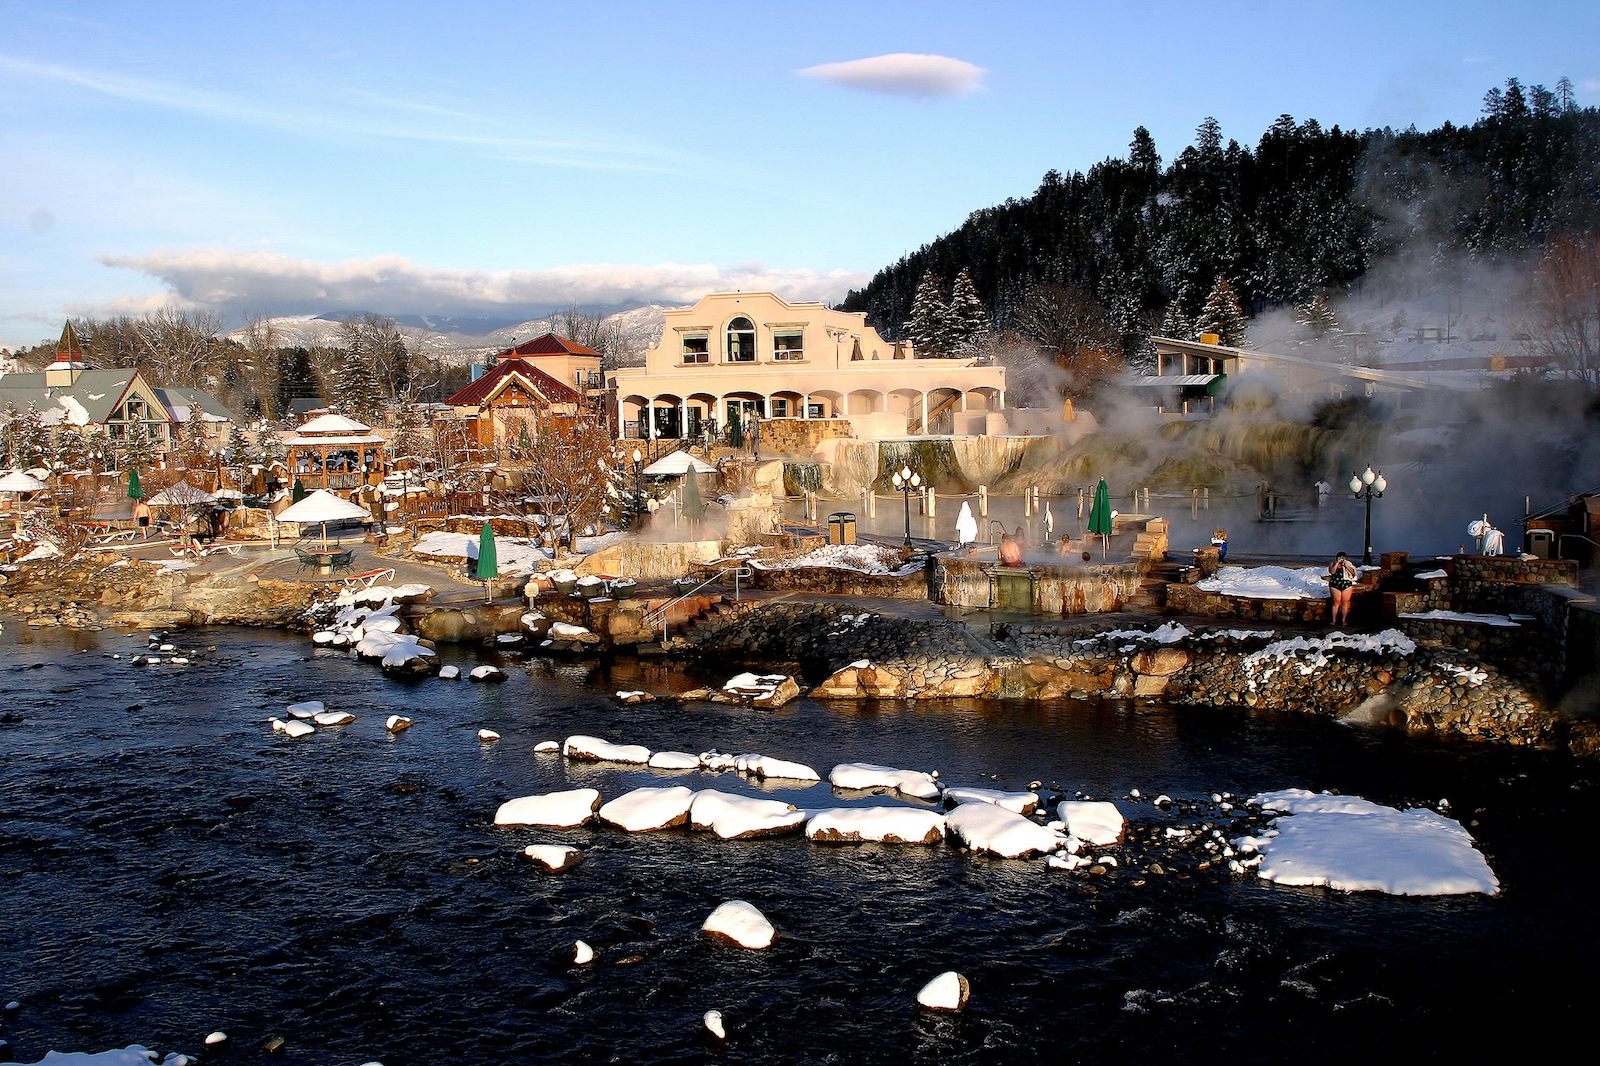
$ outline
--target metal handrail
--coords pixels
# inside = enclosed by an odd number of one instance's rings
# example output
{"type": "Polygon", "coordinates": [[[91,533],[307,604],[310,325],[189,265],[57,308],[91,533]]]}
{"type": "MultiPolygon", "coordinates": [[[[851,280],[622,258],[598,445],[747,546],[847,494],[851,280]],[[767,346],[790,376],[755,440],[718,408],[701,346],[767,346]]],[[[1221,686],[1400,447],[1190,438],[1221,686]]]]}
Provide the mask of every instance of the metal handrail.
{"type": "Polygon", "coordinates": [[[753,577],[753,570],[744,564],[737,567],[717,570],[692,588],[645,615],[643,620],[647,628],[653,628],[658,621],[661,625],[661,638],[663,642],[667,639],[668,617],[672,608],[701,591],[711,584],[721,580],[730,574],[734,577],[734,590],[736,602],[741,598],[739,579],[753,577]]]}

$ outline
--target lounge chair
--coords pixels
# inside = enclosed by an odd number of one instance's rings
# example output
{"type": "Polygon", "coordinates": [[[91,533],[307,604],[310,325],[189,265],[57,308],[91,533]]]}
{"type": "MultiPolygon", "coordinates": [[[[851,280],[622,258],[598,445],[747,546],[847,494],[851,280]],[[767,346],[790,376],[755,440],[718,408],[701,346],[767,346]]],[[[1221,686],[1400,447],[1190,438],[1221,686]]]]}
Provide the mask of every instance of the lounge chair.
{"type": "Polygon", "coordinates": [[[349,574],[341,580],[342,587],[355,591],[368,589],[381,582],[388,582],[394,580],[395,572],[394,568],[376,568],[369,570],[349,574]]]}

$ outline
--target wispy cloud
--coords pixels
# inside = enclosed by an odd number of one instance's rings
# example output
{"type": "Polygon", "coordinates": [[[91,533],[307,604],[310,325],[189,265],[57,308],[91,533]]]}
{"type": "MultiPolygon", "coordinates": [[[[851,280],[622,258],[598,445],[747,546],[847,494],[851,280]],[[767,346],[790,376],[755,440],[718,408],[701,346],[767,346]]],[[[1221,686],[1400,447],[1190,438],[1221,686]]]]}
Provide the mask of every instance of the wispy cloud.
{"type": "Polygon", "coordinates": [[[981,87],[986,70],[967,61],[939,55],[906,53],[893,53],[855,60],[817,65],[797,70],[797,74],[854,89],[887,94],[926,98],[968,95],[981,87]]]}
{"type": "Polygon", "coordinates": [[[334,87],[323,93],[317,107],[294,103],[264,104],[240,96],[108,71],[79,69],[0,54],[0,74],[31,82],[64,85],[122,101],[200,116],[221,122],[265,128],[297,136],[337,140],[361,138],[440,145],[471,150],[496,159],[548,166],[614,170],[670,170],[674,166],[666,151],[652,146],[596,137],[530,137],[505,131],[496,120],[427,102],[334,87]],[[340,107],[330,102],[341,99],[348,106],[340,107]]]}
{"type": "Polygon", "coordinates": [[[217,310],[231,316],[247,312],[298,314],[357,308],[391,314],[456,314],[511,310],[537,310],[569,305],[600,306],[691,303],[709,291],[771,289],[793,299],[836,300],[868,279],[866,274],[837,270],[775,269],[756,263],[723,266],[672,262],[649,265],[579,264],[538,271],[467,271],[422,267],[401,256],[390,255],[328,263],[272,252],[212,248],[161,249],[142,255],[101,255],[104,266],[139,271],[166,286],[168,302],[217,310]]]}

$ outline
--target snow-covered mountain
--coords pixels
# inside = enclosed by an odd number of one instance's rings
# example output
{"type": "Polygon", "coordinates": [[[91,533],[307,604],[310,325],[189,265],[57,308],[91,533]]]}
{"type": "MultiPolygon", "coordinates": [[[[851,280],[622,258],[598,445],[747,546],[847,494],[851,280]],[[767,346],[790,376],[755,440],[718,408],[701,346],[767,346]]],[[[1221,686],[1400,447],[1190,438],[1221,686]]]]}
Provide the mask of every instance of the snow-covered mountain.
{"type": "MultiPolygon", "coordinates": [[[[449,328],[488,325],[489,319],[453,319],[446,316],[405,316],[396,320],[399,330],[413,350],[446,363],[461,364],[480,361],[490,355],[553,330],[552,318],[535,318],[474,334],[449,328]]],[[[633,365],[642,361],[644,352],[658,341],[664,325],[664,305],[649,305],[609,314],[602,321],[602,329],[616,333],[615,352],[621,365],[633,365]]],[[[269,319],[277,345],[289,347],[343,347],[340,326],[347,314],[280,316],[269,319]]],[[[242,328],[229,335],[232,339],[244,341],[245,332],[242,328]]]]}

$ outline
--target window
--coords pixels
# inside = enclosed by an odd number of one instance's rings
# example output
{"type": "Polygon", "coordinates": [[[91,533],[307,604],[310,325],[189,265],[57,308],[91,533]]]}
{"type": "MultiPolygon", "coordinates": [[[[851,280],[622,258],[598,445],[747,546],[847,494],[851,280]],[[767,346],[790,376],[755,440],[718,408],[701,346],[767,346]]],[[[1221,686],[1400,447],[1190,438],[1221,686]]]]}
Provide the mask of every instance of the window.
{"type": "Polygon", "coordinates": [[[684,334],[682,338],[683,354],[682,363],[687,364],[706,364],[709,360],[708,352],[709,342],[707,333],[684,334]]]}
{"type": "Polygon", "coordinates": [[[807,417],[814,419],[820,419],[825,417],[824,412],[824,405],[820,403],[807,404],[807,417]]]}
{"type": "Polygon", "coordinates": [[[727,362],[754,362],[756,357],[754,325],[750,319],[741,316],[735,318],[729,323],[726,334],[727,362]]]}
{"type": "Polygon", "coordinates": [[[789,411],[789,401],[784,398],[774,398],[770,400],[771,414],[773,418],[784,418],[788,417],[789,411]]]}
{"type": "Polygon", "coordinates": [[[776,329],[774,333],[774,359],[778,361],[798,361],[804,359],[803,340],[803,329],[776,329]]]}

